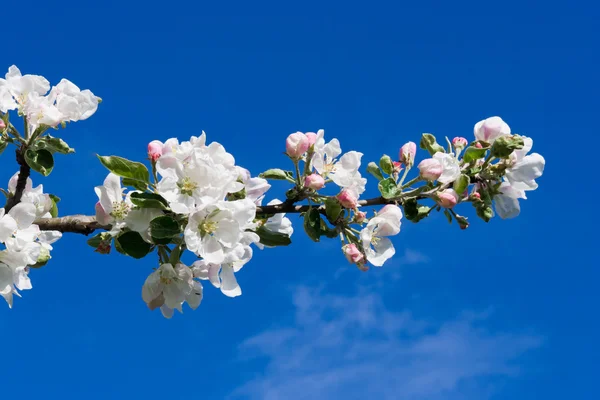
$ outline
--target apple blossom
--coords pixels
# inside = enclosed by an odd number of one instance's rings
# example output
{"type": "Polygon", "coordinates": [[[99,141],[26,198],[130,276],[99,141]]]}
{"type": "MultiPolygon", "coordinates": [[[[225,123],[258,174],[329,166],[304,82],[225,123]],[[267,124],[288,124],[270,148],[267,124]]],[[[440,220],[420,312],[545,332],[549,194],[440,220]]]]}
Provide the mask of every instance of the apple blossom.
{"type": "Polygon", "coordinates": [[[338,200],[342,206],[348,209],[354,209],[358,207],[358,198],[356,194],[352,189],[346,188],[341,191],[337,196],[338,200]]]}
{"type": "Polygon", "coordinates": [[[419,163],[417,167],[420,172],[420,177],[428,181],[434,181],[438,179],[442,174],[444,170],[442,165],[440,161],[434,158],[430,158],[424,160],[419,163]]]}
{"type": "Polygon", "coordinates": [[[304,153],[308,150],[309,146],[309,138],[301,132],[297,132],[289,135],[286,141],[286,152],[291,158],[296,159],[300,159],[304,153]]]}
{"type": "Polygon", "coordinates": [[[414,160],[416,155],[417,148],[416,143],[412,142],[408,142],[402,146],[400,150],[399,157],[400,161],[406,165],[410,168],[414,164],[414,160]]]}
{"type": "Polygon", "coordinates": [[[353,242],[352,244],[345,245],[342,250],[343,250],[344,254],[349,262],[354,264],[358,264],[362,263],[364,259],[364,255],[353,242]]]}
{"type": "Polygon", "coordinates": [[[308,175],[305,177],[304,186],[311,189],[316,190],[322,189],[325,185],[325,180],[318,174],[313,173],[313,174],[308,175]]]}
{"type": "Polygon", "coordinates": [[[433,159],[439,161],[442,166],[443,170],[441,175],[436,179],[441,183],[445,184],[450,183],[454,181],[459,177],[461,173],[461,169],[459,163],[453,155],[439,152],[433,155],[433,159]]]}
{"type": "Polygon", "coordinates": [[[511,134],[511,129],[500,117],[494,116],[478,122],[474,127],[474,134],[476,139],[492,144],[497,138],[501,136],[511,134]]]}
{"type": "Polygon", "coordinates": [[[398,206],[392,205],[386,205],[375,217],[371,218],[364,229],[360,233],[360,238],[368,261],[375,266],[382,266],[384,262],[395,254],[395,250],[391,240],[387,237],[398,234],[400,231],[402,212],[398,206]]]}
{"type": "Polygon", "coordinates": [[[155,141],[151,141],[148,145],[148,155],[150,159],[154,162],[155,162],[159,159],[162,154],[163,146],[162,142],[161,142],[157,140],[153,140],[155,141]]]}
{"type": "Polygon", "coordinates": [[[459,199],[458,195],[454,189],[446,189],[436,194],[436,200],[438,204],[442,207],[447,208],[453,208],[458,203],[459,199]]]}
{"type": "Polygon", "coordinates": [[[457,149],[461,149],[465,148],[468,144],[468,142],[466,138],[462,137],[454,137],[452,141],[453,146],[457,149]]]}

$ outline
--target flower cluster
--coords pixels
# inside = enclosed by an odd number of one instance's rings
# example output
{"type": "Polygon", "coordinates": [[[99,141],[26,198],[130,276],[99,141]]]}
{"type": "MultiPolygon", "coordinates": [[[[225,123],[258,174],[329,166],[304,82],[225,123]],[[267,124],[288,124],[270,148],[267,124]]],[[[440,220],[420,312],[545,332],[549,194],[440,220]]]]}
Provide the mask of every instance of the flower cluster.
{"type": "Polygon", "coordinates": [[[180,310],[185,301],[194,309],[202,299],[202,287],[197,279],[208,279],[226,295],[232,297],[239,296],[241,291],[234,274],[252,258],[252,244],[261,246],[258,232],[289,237],[292,233],[291,222],[281,214],[266,218],[257,218],[256,211],[270,186],[265,179],[251,176],[248,170],[235,165],[235,160],[218,142],[206,143],[206,134],[202,135],[180,143],[177,139],[170,139],[165,142],[153,141],[148,146],[148,155],[152,166],[155,183],[148,184],[148,190],[131,190],[124,194],[120,175],[128,178],[118,166],[128,162],[139,169],[141,164],[109,157],[104,163],[111,171],[102,185],[95,188],[99,200],[95,206],[97,219],[100,223],[111,226],[111,230],[94,243],[99,252],[107,252],[107,243],[114,238],[124,253],[134,256],[141,247],[149,251],[155,248],[159,251],[160,267],[148,277],[143,287],[143,298],[150,308],[159,307],[165,317],[171,318],[174,309],[180,310]],[[186,249],[200,259],[190,267],[181,262],[181,252],[186,249]],[[146,244],[131,245],[132,240],[142,240],[146,244]]]}
{"type": "MultiPolygon", "coordinates": [[[[4,249],[0,251],[0,294],[12,308],[14,294],[19,295],[18,290],[26,290],[32,288],[28,274],[31,267],[38,267],[44,265],[51,257],[52,244],[62,237],[61,231],[40,231],[39,226],[33,223],[38,218],[48,218],[52,216],[50,212],[54,203],[52,198],[48,195],[43,193],[43,185],[32,188],[32,180],[28,178],[20,203],[12,207],[7,214],[4,208],[0,208],[0,243],[4,244],[4,249]]],[[[18,173],[9,180],[9,196],[14,195],[18,173]]]]}
{"type": "Polygon", "coordinates": [[[63,79],[55,86],[51,88],[48,80],[42,76],[36,75],[22,75],[19,69],[14,65],[9,68],[4,79],[0,78],[0,111],[4,113],[17,109],[21,115],[26,116],[30,131],[34,133],[39,126],[56,127],[63,122],[85,120],[95,113],[101,100],[89,90],[82,90],[67,79],[63,79]]]}

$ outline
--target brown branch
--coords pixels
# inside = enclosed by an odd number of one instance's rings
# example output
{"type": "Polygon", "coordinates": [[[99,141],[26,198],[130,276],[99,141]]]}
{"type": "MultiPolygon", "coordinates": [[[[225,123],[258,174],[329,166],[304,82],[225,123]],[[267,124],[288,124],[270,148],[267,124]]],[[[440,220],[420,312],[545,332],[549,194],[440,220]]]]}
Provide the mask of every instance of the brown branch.
{"type": "Polygon", "coordinates": [[[16,205],[20,202],[30,174],[30,168],[26,162],[24,156],[22,147],[16,150],[16,158],[17,162],[20,166],[20,168],[15,191],[14,195],[8,198],[6,203],[4,207],[6,212],[7,212],[16,205]]]}
{"type": "MultiPolygon", "coordinates": [[[[41,230],[56,230],[64,233],[69,232],[88,235],[96,230],[111,230],[111,225],[103,225],[99,223],[94,216],[78,215],[54,218],[38,219],[34,223],[38,225],[41,230]]],[[[285,203],[275,205],[261,206],[257,206],[257,215],[261,214],[266,215],[284,213],[299,213],[306,212],[312,206],[306,205],[297,205],[285,203]]],[[[359,201],[360,206],[370,206],[392,204],[397,201],[384,199],[383,197],[373,198],[359,201]]],[[[320,211],[325,212],[324,206],[320,206],[320,211]]]]}

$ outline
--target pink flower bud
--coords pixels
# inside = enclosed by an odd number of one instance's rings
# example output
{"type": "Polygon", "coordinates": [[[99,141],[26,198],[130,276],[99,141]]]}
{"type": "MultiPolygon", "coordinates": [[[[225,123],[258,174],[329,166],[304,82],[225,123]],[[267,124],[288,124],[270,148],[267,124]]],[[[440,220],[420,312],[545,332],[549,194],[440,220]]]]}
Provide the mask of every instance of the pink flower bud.
{"type": "Polygon", "coordinates": [[[354,222],[359,223],[359,224],[364,222],[366,218],[366,212],[357,211],[355,214],[354,218],[354,222]]]}
{"type": "Polygon", "coordinates": [[[453,208],[458,202],[459,198],[457,193],[452,189],[446,189],[436,194],[438,195],[436,200],[438,204],[442,207],[447,208],[453,208]]]}
{"type": "Polygon", "coordinates": [[[300,132],[296,132],[289,135],[286,141],[286,153],[292,158],[297,160],[301,158],[304,153],[308,150],[309,144],[309,138],[304,134],[300,132]]]}
{"type": "Polygon", "coordinates": [[[161,156],[162,155],[163,143],[157,140],[154,140],[148,144],[148,155],[150,159],[154,162],[156,162],[161,156]]]}
{"type": "Polygon", "coordinates": [[[360,251],[354,243],[353,243],[343,246],[342,250],[343,250],[344,254],[349,262],[355,264],[362,264],[364,260],[364,256],[362,252],[360,252],[360,251]]]}
{"type": "Polygon", "coordinates": [[[471,196],[476,197],[474,198],[480,199],[481,197],[480,193],[476,192],[473,192],[471,196]]]}
{"type": "Polygon", "coordinates": [[[309,147],[315,144],[317,139],[317,134],[313,132],[308,132],[305,134],[308,139],[309,145],[309,147]]]}
{"type": "Polygon", "coordinates": [[[482,147],[481,143],[477,142],[475,145],[476,148],[481,149],[483,146],[482,147]]]}
{"type": "Polygon", "coordinates": [[[394,161],[393,164],[393,172],[395,173],[399,173],[402,169],[402,163],[400,162],[394,161]]]}
{"type": "Polygon", "coordinates": [[[467,139],[462,137],[455,137],[452,141],[452,143],[456,149],[462,149],[466,147],[468,143],[467,139]]]}
{"type": "Polygon", "coordinates": [[[408,142],[402,146],[400,150],[399,157],[400,161],[409,167],[413,167],[415,156],[416,155],[417,147],[414,142],[408,142]]]}
{"type": "Polygon", "coordinates": [[[419,163],[418,168],[419,169],[421,178],[430,181],[434,181],[442,175],[443,171],[443,167],[441,163],[436,159],[431,158],[423,160],[419,163]]]}
{"type": "Polygon", "coordinates": [[[477,123],[474,128],[474,134],[477,140],[481,140],[487,142],[491,144],[498,138],[502,136],[510,134],[511,130],[509,126],[498,116],[488,118],[477,123]]]}
{"type": "Polygon", "coordinates": [[[0,130],[2,130],[6,128],[6,125],[4,121],[0,119],[0,130]]]}
{"type": "Polygon", "coordinates": [[[320,175],[315,173],[312,174],[305,177],[304,186],[311,189],[318,190],[324,187],[325,186],[325,182],[324,178],[320,175]]]}
{"type": "Polygon", "coordinates": [[[111,245],[110,241],[101,241],[95,251],[101,254],[109,254],[111,250],[111,245]]]}
{"type": "Polygon", "coordinates": [[[338,201],[339,201],[342,206],[348,209],[355,209],[358,205],[358,200],[356,196],[350,191],[347,189],[343,189],[337,196],[338,201]]]}

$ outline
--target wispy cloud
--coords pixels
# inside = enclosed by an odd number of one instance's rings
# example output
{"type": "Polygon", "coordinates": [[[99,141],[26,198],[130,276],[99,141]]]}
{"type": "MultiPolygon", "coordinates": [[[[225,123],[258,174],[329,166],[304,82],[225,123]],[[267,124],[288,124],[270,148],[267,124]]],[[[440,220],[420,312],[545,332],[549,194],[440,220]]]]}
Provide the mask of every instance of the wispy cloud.
{"type": "Polygon", "coordinates": [[[466,398],[487,398],[490,385],[482,384],[481,379],[514,376],[520,373],[518,361],[521,355],[541,345],[541,339],[535,335],[492,332],[483,327],[489,314],[464,313],[454,320],[438,323],[415,319],[409,311],[397,312],[389,310],[378,293],[361,293],[350,296],[327,294],[321,289],[299,287],[294,294],[295,315],[289,325],[276,327],[246,340],[239,348],[243,357],[264,357],[267,362],[263,374],[232,392],[231,399],[299,399],[389,399],[424,400],[466,398]]]}

